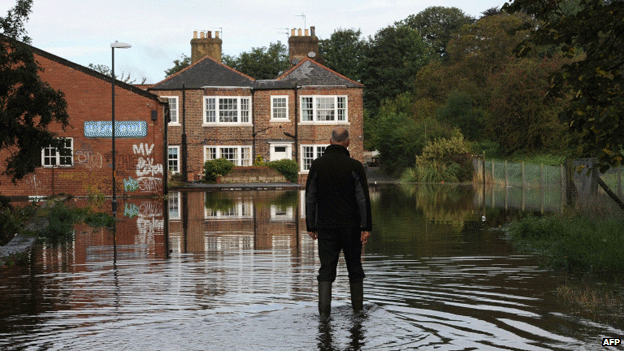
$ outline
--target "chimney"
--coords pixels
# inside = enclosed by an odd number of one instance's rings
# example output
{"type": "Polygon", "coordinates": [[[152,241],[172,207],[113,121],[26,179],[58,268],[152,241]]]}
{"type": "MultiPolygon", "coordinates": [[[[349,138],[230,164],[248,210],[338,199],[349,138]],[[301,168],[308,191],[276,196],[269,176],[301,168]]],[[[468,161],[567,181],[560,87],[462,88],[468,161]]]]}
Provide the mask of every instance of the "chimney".
{"type": "Polygon", "coordinates": [[[289,60],[293,66],[307,57],[321,63],[323,63],[319,56],[319,41],[315,34],[315,27],[311,26],[309,32],[306,28],[302,36],[302,28],[297,29],[295,28],[291,29],[291,35],[288,40],[289,46],[289,60]]]}
{"type": "Polygon", "coordinates": [[[221,64],[222,48],[222,41],[219,37],[219,32],[215,30],[215,36],[213,39],[211,30],[206,32],[202,31],[199,32],[199,39],[198,36],[198,31],[193,31],[193,38],[191,41],[191,63],[194,63],[200,60],[206,56],[210,57],[221,64]]]}

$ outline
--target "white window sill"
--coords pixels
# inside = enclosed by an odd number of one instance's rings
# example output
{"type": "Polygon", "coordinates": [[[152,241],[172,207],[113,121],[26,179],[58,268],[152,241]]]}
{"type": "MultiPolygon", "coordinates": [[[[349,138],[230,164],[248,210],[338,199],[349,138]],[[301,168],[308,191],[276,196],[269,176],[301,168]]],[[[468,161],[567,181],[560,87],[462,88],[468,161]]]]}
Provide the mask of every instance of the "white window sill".
{"type": "Polygon", "coordinates": [[[347,121],[300,121],[299,125],[349,125],[351,124],[347,121]]]}
{"type": "Polygon", "coordinates": [[[250,127],[254,125],[251,123],[208,123],[210,124],[205,123],[201,125],[203,126],[201,127],[236,127],[241,126],[250,127]]]}

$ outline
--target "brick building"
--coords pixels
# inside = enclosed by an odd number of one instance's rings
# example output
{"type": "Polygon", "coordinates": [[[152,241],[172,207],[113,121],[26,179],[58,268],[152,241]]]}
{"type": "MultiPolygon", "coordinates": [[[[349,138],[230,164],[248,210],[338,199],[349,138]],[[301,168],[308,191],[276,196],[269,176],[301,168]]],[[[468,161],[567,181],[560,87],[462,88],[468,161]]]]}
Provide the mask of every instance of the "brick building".
{"type": "MultiPolygon", "coordinates": [[[[63,193],[76,196],[97,195],[112,196],[112,156],[111,125],[112,111],[111,78],[85,67],[76,64],[36,48],[31,48],[36,60],[43,69],[39,76],[52,87],[65,93],[70,124],[64,131],[59,124],[49,124],[49,129],[65,140],[68,153],[62,153],[58,150],[49,148],[42,150],[39,166],[35,172],[14,184],[6,177],[0,177],[0,194],[6,196],[47,196],[63,193]]],[[[163,143],[166,133],[164,113],[166,105],[158,96],[124,83],[117,81],[115,85],[116,147],[116,190],[118,195],[151,195],[163,192],[163,168],[165,151],[163,143]]],[[[0,153],[0,167],[3,167],[9,151],[3,149],[0,153]]]]}
{"type": "Polygon", "coordinates": [[[363,162],[363,114],[362,99],[363,85],[323,66],[318,55],[318,41],[312,26],[311,34],[292,31],[289,40],[290,61],[294,64],[288,71],[271,80],[257,80],[222,64],[220,55],[222,42],[217,31],[214,39],[211,32],[196,34],[192,41],[192,65],[153,86],[148,91],[169,99],[171,110],[171,120],[168,126],[168,169],[175,174],[183,169],[185,139],[187,150],[186,165],[189,181],[201,178],[204,162],[215,158],[227,158],[239,166],[251,166],[258,155],[265,160],[294,159],[300,166],[300,182],[304,181],[312,160],[321,155],[328,143],[331,130],[337,126],[343,126],[349,129],[351,136],[350,155],[363,162]]]}

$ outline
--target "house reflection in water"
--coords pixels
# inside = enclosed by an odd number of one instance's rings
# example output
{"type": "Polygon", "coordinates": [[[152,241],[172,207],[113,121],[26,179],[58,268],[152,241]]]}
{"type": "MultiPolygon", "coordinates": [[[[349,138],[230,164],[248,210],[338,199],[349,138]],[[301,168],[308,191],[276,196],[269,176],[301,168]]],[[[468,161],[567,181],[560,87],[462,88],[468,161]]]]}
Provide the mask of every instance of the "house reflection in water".
{"type": "Polygon", "coordinates": [[[194,253],[222,251],[265,250],[284,250],[292,252],[309,251],[314,252],[316,243],[310,240],[301,240],[306,236],[304,216],[301,210],[302,192],[298,191],[264,191],[170,192],[168,197],[169,217],[169,235],[170,253],[194,253]]]}
{"type": "MultiPolygon", "coordinates": [[[[118,200],[120,210],[115,230],[104,228],[94,228],[84,224],[74,225],[74,241],[62,245],[50,246],[43,246],[37,249],[43,251],[34,257],[41,260],[42,267],[64,266],[68,269],[79,271],[96,267],[100,264],[107,264],[115,260],[150,259],[163,259],[167,257],[165,236],[163,204],[162,199],[142,198],[127,198],[118,200]]],[[[96,206],[86,200],[76,200],[71,205],[79,208],[88,206],[94,210],[104,212],[111,207],[110,201],[106,201],[96,206]]]]}

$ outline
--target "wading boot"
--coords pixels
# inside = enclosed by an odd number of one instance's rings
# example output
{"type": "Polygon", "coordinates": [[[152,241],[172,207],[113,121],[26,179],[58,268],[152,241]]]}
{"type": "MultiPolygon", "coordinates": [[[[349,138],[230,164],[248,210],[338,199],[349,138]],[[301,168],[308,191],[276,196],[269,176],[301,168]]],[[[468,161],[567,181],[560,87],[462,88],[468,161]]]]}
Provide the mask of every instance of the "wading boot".
{"type": "Polygon", "coordinates": [[[363,309],[363,282],[350,282],[351,301],[354,312],[358,313],[362,311],[363,309]]]}
{"type": "Polygon", "coordinates": [[[331,304],[332,292],[331,294],[332,282],[330,281],[319,281],[319,301],[318,306],[321,319],[325,321],[329,319],[331,310],[331,304]]]}

